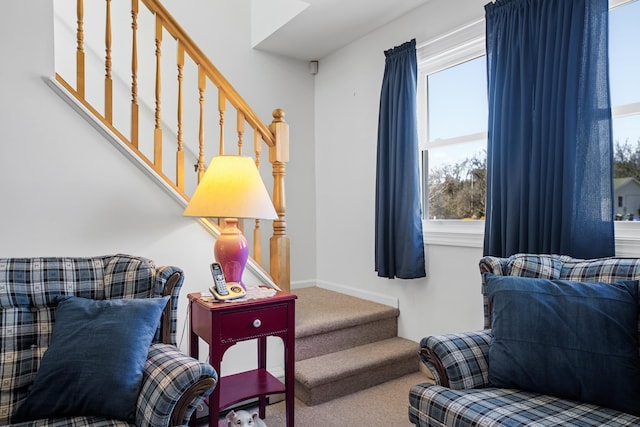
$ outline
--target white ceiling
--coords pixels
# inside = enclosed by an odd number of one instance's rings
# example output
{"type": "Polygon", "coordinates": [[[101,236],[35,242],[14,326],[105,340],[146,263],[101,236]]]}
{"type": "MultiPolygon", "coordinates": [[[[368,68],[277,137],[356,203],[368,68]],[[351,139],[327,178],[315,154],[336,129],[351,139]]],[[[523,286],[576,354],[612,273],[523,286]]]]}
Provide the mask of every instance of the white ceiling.
{"type": "Polygon", "coordinates": [[[317,60],[425,3],[430,0],[252,0],[252,33],[254,48],[288,57],[306,60],[317,60]]]}

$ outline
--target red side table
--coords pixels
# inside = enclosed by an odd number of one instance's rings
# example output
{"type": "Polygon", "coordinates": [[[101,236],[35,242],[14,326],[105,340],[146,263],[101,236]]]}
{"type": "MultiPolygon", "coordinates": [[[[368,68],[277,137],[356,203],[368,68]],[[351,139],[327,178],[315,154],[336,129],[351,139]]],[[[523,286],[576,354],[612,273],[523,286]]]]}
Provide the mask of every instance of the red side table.
{"type": "MultiPolygon", "coordinates": [[[[190,310],[190,356],[198,358],[199,352],[199,337],[209,344],[209,362],[219,375],[219,382],[209,398],[209,426],[217,426],[220,410],[247,399],[255,397],[259,398],[259,417],[265,419],[266,396],[276,393],[284,393],[286,402],[286,427],[294,427],[294,422],[295,300],[297,296],[278,291],[273,297],[242,302],[219,302],[202,299],[200,293],[188,294],[190,310]],[[257,338],[258,369],[225,376],[221,372],[221,364],[225,351],[238,342],[257,338]],[[266,345],[268,336],[279,336],[284,342],[284,352],[285,378],[284,384],[266,370],[266,345]]],[[[190,425],[195,426],[195,414],[190,425]]]]}

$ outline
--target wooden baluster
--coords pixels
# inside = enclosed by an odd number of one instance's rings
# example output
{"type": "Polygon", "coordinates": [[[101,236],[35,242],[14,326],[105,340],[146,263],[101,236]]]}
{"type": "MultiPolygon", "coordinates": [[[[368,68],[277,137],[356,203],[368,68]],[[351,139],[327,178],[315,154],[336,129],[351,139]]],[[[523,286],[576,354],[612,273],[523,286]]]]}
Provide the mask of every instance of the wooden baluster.
{"type": "Polygon", "coordinates": [[[199,152],[197,168],[198,172],[198,182],[200,182],[203,176],[205,171],[204,161],[204,107],[205,99],[204,95],[206,86],[206,76],[203,69],[200,65],[198,68],[198,79],[199,101],[200,105],[199,128],[199,152]]]}
{"type": "Polygon", "coordinates": [[[259,169],[261,161],[262,145],[262,141],[259,132],[255,131],[254,132],[254,151],[256,167],[259,169]]]}
{"type": "Polygon", "coordinates": [[[179,190],[183,192],[184,190],[184,161],[183,138],[183,79],[184,57],[184,46],[178,40],[177,63],[178,95],[177,104],[177,142],[176,165],[176,184],[179,190]]]}
{"type": "Polygon", "coordinates": [[[105,14],[106,18],[105,23],[105,90],[104,98],[105,106],[105,120],[111,125],[113,121],[113,105],[112,92],[113,88],[112,73],[112,67],[111,48],[112,44],[111,21],[111,0],[106,0],[106,10],[105,14]]]}
{"type": "Polygon", "coordinates": [[[139,106],[137,96],[137,78],[138,64],[137,41],[137,33],[138,25],[137,20],[139,9],[139,0],[131,0],[132,32],[132,47],[131,70],[131,97],[131,142],[134,147],[138,149],[139,131],[139,106]]]}
{"type": "MultiPolygon", "coordinates": [[[[242,155],[242,151],[244,128],[244,114],[240,110],[236,110],[237,115],[236,128],[237,128],[238,140],[237,144],[238,150],[238,155],[242,155]]],[[[238,221],[238,227],[244,235],[246,234],[245,230],[246,228],[245,221],[246,220],[242,219],[238,221]]],[[[255,245],[254,250],[255,252],[255,245]]]]}
{"type": "Polygon", "coordinates": [[[238,155],[242,155],[243,137],[244,132],[245,128],[245,123],[244,114],[239,110],[237,110],[237,125],[238,141],[237,146],[238,144],[238,155]]]}
{"type": "Polygon", "coordinates": [[[220,89],[218,92],[218,100],[219,122],[219,129],[220,133],[219,144],[219,155],[224,155],[224,118],[226,107],[226,99],[224,94],[220,89]]]}
{"type": "Polygon", "coordinates": [[[76,89],[79,97],[84,100],[85,96],[85,63],[84,40],[83,20],[84,12],[83,0],[77,0],[76,10],[77,18],[77,40],[76,63],[76,89]]]}
{"type": "Polygon", "coordinates": [[[255,219],[253,234],[253,257],[260,266],[262,263],[262,248],[261,243],[262,245],[260,221],[259,219],[255,219]]]}
{"type": "MultiPolygon", "coordinates": [[[[253,257],[258,264],[262,265],[262,236],[260,220],[259,219],[255,219],[254,229],[253,234],[253,257]]],[[[260,166],[261,159],[262,143],[260,135],[257,131],[254,131],[254,145],[255,161],[257,169],[259,170],[260,166]]]]}
{"type": "MultiPolygon", "coordinates": [[[[218,100],[219,122],[219,148],[218,155],[224,155],[225,150],[224,145],[224,117],[226,109],[226,98],[223,91],[219,89],[218,92],[218,100]]],[[[226,227],[226,222],[225,224],[224,218],[218,218],[217,222],[220,227],[226,227]]],[[[237,226],[243,233],[244,227],[243,221],[239,220],[237,226]]]]}
{"type": "Polygon", "coordinates": [[[272,167],[274,181],[273,194],[273,202],[278,218],[273,223],[274,233],[270,240],[270,272],[271,276],[279,287],[286,292],[290,292],[290,242],[286,232],[286,222],[285,218],[286,210],[285,185],[286,163],[289,159],[289,130],[288,125],[284,120],[284,111],[276,108],[273,112],[273,122],[268,126],[275,138],[276,144],[270,148],[269,157],[272,167]]]}
{"type": "Polygon", "coordinates": [[[155,93],[155,118],[154,141],[154,165],[157,171],[162,171],[162,135],[161,112],[161,54],[162,32],[162,23],[160,18],[156,14],[155,33],[156,57],[156,70],[155,93]]]}

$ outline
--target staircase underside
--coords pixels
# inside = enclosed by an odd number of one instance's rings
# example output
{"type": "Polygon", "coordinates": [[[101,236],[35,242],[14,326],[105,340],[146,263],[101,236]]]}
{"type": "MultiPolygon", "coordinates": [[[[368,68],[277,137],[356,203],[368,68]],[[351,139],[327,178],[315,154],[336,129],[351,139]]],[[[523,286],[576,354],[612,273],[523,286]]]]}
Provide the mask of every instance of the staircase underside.
{"type": "Polygon", "coordinates": [[[298,288],[293,291],[298,297],[296,304],[296,396],[307,405],[316,405],[402,376],[419,370],[418,357],[418,343],[397,337],[397,325],[398,309],[316,287],[298,288]]]}

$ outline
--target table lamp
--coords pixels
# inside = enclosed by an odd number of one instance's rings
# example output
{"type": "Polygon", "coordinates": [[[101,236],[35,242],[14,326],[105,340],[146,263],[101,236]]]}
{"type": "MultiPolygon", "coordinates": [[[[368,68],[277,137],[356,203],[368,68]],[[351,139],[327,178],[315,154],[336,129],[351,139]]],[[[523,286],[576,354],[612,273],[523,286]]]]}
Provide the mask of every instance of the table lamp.
{"type": "Polygon", "coordinates": [[[238,282],[243,288],[242,277],[248,256],[248,242],[237,225],[239,218],[268,219],[277,219],[277,215],[272,202],[255,164],[252,158],[232,155],[221,155],[213,158],[197,187],[186,208],[182,215],[212,218],[224,218],[224,228],[214,244],[214,254],[216,262],[221,264],[226,282],[238,282]]]}

